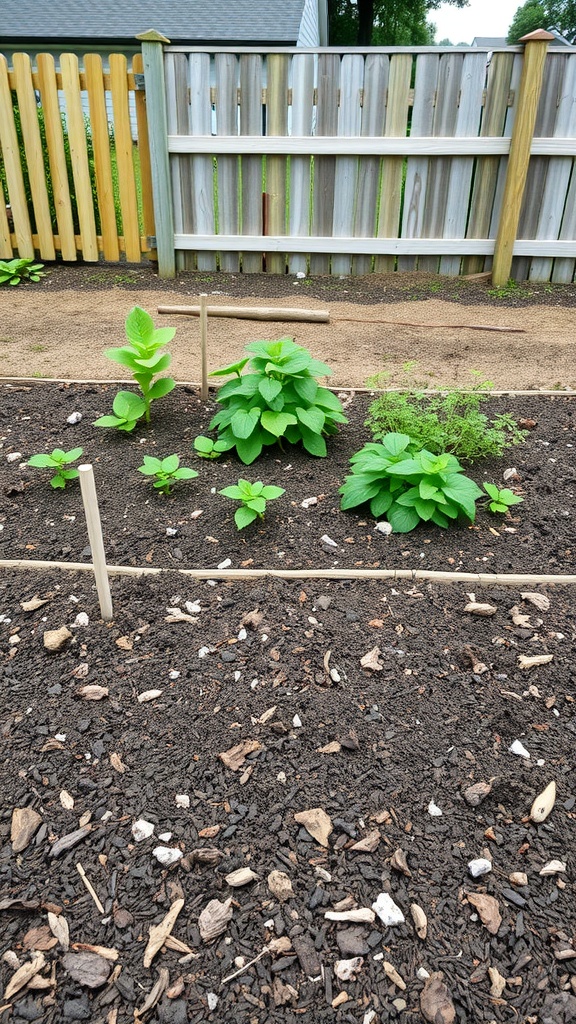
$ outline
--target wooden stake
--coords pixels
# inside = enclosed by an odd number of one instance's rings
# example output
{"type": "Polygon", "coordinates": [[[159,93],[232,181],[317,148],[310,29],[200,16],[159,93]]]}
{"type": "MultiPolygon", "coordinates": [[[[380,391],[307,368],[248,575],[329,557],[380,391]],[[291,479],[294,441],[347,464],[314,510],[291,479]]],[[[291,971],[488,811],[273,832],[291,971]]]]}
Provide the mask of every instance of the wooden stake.
{"type": "Polygon", "coordinates": [[[492,281],[495,287],[504,286],[510,278],[514,245],[516,238],[524,194],[536,118],[549,42],[555,37],[542,29],[523,37],[520,41],[525,43],[524,61],[517,103],[517,111],[512,133],[505,184],[493,260],[492,281]]]}
{"type": "MultiPolygon", "coordinates": [[[[294,308],[256,307],[227,306],[206,306],[207,316],[242,319],[283,322],[311,322],[328,323],[330,319],[329,311],[294,308]]],[[[158,314],[199,316],[201,306],[166,306],[162,305],[158,307],[158,314]]]]}
{"type": "Polygon", "coordinates": [[[90,546],[92,554],[92,563],[98,595],[102,620],[109,620],[113,619],[113,611],[100,518],[92,464],[79,465],[79,478],[87,525],[90,546]]]}
{"type": "Polygon", "coordinates": [[[208,327],[207,300],[208,296],[205,292],[200,295],[200,332],[201,354],[201,398],[205,403],[208,399],[208,382],[207,359],[207,341],[208,327]]]}

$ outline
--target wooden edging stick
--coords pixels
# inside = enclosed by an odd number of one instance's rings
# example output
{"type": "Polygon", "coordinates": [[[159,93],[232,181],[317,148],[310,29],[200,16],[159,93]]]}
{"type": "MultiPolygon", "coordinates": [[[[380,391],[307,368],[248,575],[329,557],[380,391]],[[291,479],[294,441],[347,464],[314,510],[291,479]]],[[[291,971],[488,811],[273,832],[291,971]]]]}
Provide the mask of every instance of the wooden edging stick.
{"type": "MultiPolygon", "coordinates": [[[[217,317],[282,322],[286,321],[330,323],[330,315],[328,311],[293,308],[223,306],[216,306],[206,305],[207,316],[217,317]]],[[[159,305],[158,314],[165,314],[195,316],[201,316],[201,306],[171,306],[159,305]]]]}
{"type": "Polygon", "coordinates": [[[95,579],[99,601],[102,620],[111,620],[113,616],[112,602],[106,562],[102,530],[95,485],[93,469],[92,464],[85,464],[78,467],[81,491],[85,513],[95,579]]]}
{"type": "Polygon", "coordinates": [[[208,399],[208,381],[207,358],[208,311],[207,302],[208,295],[205,292],[200,295],[200,331],[201,353],[201,400],[205,403],[208,399]]]}

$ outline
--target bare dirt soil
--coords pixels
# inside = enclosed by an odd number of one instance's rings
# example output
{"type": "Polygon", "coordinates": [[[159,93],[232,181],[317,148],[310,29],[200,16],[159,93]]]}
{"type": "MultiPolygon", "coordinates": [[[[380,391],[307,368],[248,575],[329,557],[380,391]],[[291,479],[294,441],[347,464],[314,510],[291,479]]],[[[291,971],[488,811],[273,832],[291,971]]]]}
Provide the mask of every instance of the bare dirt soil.
{"type": "MultiPolygon", "coordinates": [[[[328,277],[299,280],[292,276],[185,273],[173,281],[160,281],[152,265],[135,268],[81,264],[77,266],[52,265],[41,283],[2,289],[0,296],[0,375],[21,376],[116,379],[120,369],[103,357],[103,349],[122,342],[124,319],[135,303],[155,315],[158,304],[193,304],[201,291],[209,294],[211,304],[271,305],[330,310],[330,324],[282,323],[209,318],[209,368],[215,368],[241,353],[246,343],[257,338],[291,336],[333,367],[334,386],[362,386],[370,375],[384,371],[391,386],[410,383],[403,368],[407,362],[416,363],[415,377],[432,387],[453,384],[467,386],[475,370],[501,389],[576,388],[576,290],[573,285],[563,286],[524,284],[496,290],[486,281],[469,281],[413,273],[340,279],[328,277]],[[474,330],[472,326],[522,329],[522,333],[474,330]]],[[[179,328],[172,347],[174,375],[181,380],[198,381],[200,372],[198,319],[167,315],[160,319],[179,328]]]]}

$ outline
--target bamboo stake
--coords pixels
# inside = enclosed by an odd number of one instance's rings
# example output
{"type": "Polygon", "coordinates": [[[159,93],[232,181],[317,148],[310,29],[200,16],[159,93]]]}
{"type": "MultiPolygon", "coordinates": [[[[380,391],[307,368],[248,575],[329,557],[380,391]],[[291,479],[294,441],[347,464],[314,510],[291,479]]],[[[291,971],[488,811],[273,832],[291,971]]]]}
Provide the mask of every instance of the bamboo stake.
{"type": "MultiPolygon", "coordinates": [[[[106,570],[110,576],[140,577],[144,575],[159,575],[167,573],[177,573],[200,580],[210,580],[243,582],[247,580],[270,578],[297,580],[327,579],[331,580],[403,580],[415,582],[422,581],[441,583],[462,583],[479,586],[514,586],[559,585],[576,586],[576,575],[526,574],[503,574],[452,572],[414,569],[328,569],[286,570],[268,568],[227,570],[207,569],[181,569],[109,565],[106,570]]],[[[0,569],[33,570],[57,570],[81,572],[92,571],[94,567],[89,563],[83,563],[18,559],[0,560],[0,569]]]]}
{"type": "Polygon", "coordinates": [[[208,382],[207,359],[207,341],[208,327],[207,300],[208,296],[205,292],[200,295],[200,332],[201,354],[201,398],[204,403],[208,400],[208,382]]]}
{"type": "MultiPolygon", "coordinates": [[[[282,322],[287,321],[329,323],[330,315],[328,311],[293,308],[253,307],[227,306],[206,306],[207,316],[242,319],[282,322]]],[[[162,305],[158,307],[158,314],[200,316],[201,306],[168,306],[162,305]]]]}
{"type": "Polygon", "coordinates": [[[100,518],[92,464],[79,465],[79,477],[93,562],[93,568],[100,606],[101,615],[103,620],[111,620],[113,616],[113,611],[100,518]]]}

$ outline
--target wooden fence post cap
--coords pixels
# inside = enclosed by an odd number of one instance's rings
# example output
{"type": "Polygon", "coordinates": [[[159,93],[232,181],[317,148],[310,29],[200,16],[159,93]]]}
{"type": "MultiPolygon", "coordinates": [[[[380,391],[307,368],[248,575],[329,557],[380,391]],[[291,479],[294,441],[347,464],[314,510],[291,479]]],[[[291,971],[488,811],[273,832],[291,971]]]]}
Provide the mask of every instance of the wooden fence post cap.
{"type": "Polygon", "coordinates": [[[137,35],[136,39],[141,42],[157,42],[170,45],[170,40],[155,29],[151,29],[143,33],[137,35]]]}
{"type": "Polygon", "coordinates": [[[518,41],[519,43],[538,42],[547,42],[555,39],[555,36],[551,33],[543,29],[538,29],[522,37],[518,41]]]}

